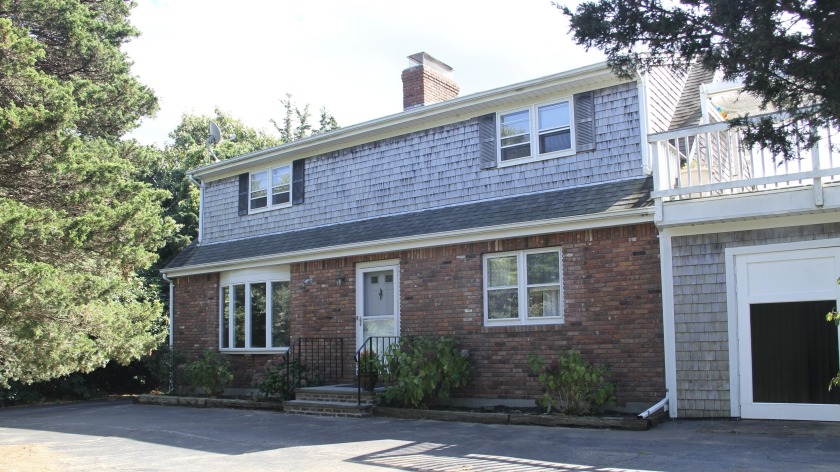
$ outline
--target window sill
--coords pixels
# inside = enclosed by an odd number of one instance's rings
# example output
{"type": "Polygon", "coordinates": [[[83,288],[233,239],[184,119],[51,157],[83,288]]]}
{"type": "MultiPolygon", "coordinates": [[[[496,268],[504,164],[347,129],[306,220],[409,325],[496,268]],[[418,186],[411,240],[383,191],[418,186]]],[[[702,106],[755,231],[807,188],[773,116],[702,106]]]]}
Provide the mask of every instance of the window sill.
{"type": "Polygon", "coordinates": [[[492,320],[484,319],[484,327],[488,328],[497,327],[526,326],[561,325],[565,322],[564,317],[550,317],[552,318],[522,320],[518,319],[504,320],[492,320]]]}
{"type": "Polygon", "coordinates": [[[258,214],[263,213],[274,210],[292,207],[292,203],[287,203],[285,204],[275,205],[264,208],[254,209],[249,209],[248,215],[258,214]]]}
{"type": "Polygon", "coordinates": [[[563,151],[542,155],[538,157],[532,157],[508,160],[506,161],[498,161],[498,166],[499,168],[525,164],[530,163],[572,156],[576,154],[574,150],[570,150],[568,151],[563,151]]]}
{"type": "Polygon", "coordinates": [[[290,349],[290,347],[284,347],[282,348],[220,348],[219,351],[220,353],[229,354],[259,354],[263,355],[282,354],[286,354],[290,349]]]}

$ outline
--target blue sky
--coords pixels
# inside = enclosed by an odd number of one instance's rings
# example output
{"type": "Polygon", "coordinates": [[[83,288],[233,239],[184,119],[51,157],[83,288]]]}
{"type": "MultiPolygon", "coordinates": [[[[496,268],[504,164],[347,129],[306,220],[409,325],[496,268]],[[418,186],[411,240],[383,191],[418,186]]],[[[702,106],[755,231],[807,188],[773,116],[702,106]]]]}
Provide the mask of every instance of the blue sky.
{"type": "Polygon", "coordinates": [[[269,119],[282,117],[281,99],[289,92],[300,106],[309,103],[315,115],[322,105],[332,113],[341,125],[350,125],[402,111],[401,71],[408,66],[407,56],[424,51],[453,67],[462,96],[575,68],[604,60],[598,51],[586,52],[570,40],[566,18],[547,0],[424,0],[420,2],[369,0],[274,1],[242,0],[235,2],[216,0],[154,0],[138,2],[130,21],[141,31],[141,36],[124,46],[134,63],[133,73],[157,92],[161,108],[156,118],[147,120],[131,135],[146,144],[163,144],[184,113],[211,114],[215,105],[250,125],[270,130],[269,119]]]}

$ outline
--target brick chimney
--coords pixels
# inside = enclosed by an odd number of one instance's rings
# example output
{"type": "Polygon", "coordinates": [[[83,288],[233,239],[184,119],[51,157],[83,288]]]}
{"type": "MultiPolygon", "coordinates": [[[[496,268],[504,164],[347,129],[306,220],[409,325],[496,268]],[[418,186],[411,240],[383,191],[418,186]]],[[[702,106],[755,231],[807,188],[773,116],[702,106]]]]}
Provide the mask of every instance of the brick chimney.
{"type": "Polygon", "coordinates": [[[458,97],[459,88],[453,77],[453,68],[424,52],[408,56],[410,66],[402,72],[404,111],[426,105],[448,100],[458,97]]]}

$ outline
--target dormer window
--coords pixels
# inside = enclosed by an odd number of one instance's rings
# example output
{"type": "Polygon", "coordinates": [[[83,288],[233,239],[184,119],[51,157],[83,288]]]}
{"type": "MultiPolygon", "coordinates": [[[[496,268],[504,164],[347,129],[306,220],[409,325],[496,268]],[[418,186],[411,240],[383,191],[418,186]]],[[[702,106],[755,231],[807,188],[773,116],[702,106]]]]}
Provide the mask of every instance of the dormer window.
{"type": "Polygon", "coordinates": [[[291,199],[291,165],[285,165],[272,168],[268,170],[250,173],[250,210],[255,210],[273,207],[280,207],[290,205],[291,199]],[[269,188],[271,198],[269,203],[269,188]]]}
{"type": "Polygon", "coordinates": [[[286,207],[303,203],[305,176],[305,162],[303,158],[291,163],[239,175],[239,215],[246,215],[251,213],[286,207]]]}
{"type": "Polygon", "coordinates": [[[595,150],[595,110],[594,93],[590,91],[565,98],[502,112],[484,115],[477,118],[480,144],[479,152],[481,169],[491,169],[553,158],[570,156],[576,153],[595,150]]]}
{"type": "Polygon", "coordinates": [[[499,114],[499,140],[501,164],[542,159],[550,157],[556,157],[573,153],[572,142],[572,120],[570,102],[569,99],[542,105],[536,105],[523,109],[499,114]],[[536,139],[534,139],[532,130],[537,130],[536,139]]]}

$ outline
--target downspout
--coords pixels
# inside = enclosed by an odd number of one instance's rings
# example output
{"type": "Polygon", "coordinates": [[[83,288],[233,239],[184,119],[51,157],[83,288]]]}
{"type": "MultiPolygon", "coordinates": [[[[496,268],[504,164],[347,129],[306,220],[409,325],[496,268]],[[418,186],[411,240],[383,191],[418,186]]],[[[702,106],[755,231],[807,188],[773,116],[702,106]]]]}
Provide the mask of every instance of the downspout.
{"type": "Polygon", "coordinates": [[[638,415],[640,418],[645,419],[649,418],[652,414],[661,409],[666,412],[670,411],[669,410],[669,399],[670,398],[666,397],[648,409],[638,415]]]}
{"type": "Polygon", "coordinates": [[[173,347],[174,341],[174,285],[172,280],[168,278],[165,273],[161,273],[162,279],[169,284],[169,342],[170,352],[173,347]]]}
{"type": "Polygon", "coordinates": [[[195,185],[200,189],[199,214],[198,229],[198,233],[197,240],[200,244],[202,240],[203,228],[203,219],[204,202],[205,186],[203,181],[199,181],[191,174],[187,174],[188,179],[195,185]]]}

